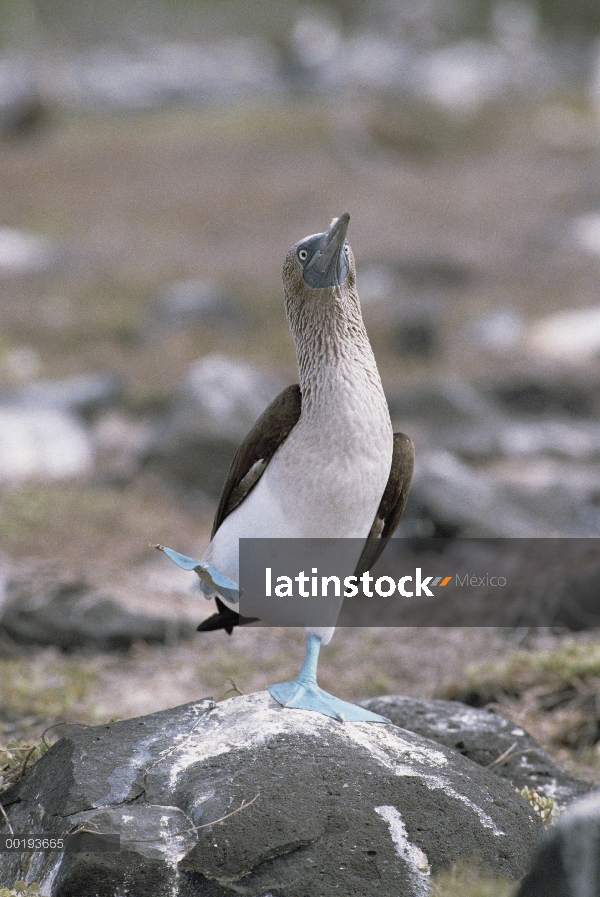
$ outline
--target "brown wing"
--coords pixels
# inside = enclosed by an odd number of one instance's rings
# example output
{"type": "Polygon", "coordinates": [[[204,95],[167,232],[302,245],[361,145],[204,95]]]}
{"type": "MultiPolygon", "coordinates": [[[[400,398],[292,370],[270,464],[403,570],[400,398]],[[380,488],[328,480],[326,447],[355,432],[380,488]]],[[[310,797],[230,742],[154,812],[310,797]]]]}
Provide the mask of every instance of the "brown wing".
{"type": "Polygon", "coordinates": [[[259,479],[277,449],[285,440],[299,419],[301,411],[301,395],[300,388],[297,384],[288,387],[280,393],[261,415],[246,437],[236,454],[223,489],[213,524],[211,539],[213,538],[225,518],[242,502],[259,479]]]}
{"type": "Polygon", "coordinates": [[[358,576],[371,569],[380,556],[399,523],[406,504],[414,466],[414,446],[412,440],[403,433],[395,433],[392,462],[388,481],[366,543],[354,574],[358,576]]]}

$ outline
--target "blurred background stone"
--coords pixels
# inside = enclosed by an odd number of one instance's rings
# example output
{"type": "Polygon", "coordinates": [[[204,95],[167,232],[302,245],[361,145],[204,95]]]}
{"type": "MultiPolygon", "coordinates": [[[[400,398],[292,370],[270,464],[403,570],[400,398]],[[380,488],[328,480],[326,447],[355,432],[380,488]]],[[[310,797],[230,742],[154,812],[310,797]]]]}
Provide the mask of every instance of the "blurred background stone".
{"type": "Polygon", "coordinates": [[[540,845],[530,869],[521,882],[516,897],[568,897],[584,897],[598,893],[600,886],[600,876],[597,857],[600,844],[600,795],[596,793],[573,804],[552,828],[540,845]]]}
{"type": "Polygon", "coordinates": [[[37,589],[33,589],[31,583],[14,579],[7,582],[0,620],[0,633],[12,644],[30,648],[48,646],[55,646],[65,652],[80,650],[106,651],[127,650],[136,642],[175,645],[179,640],[192,638],[195,627],[186,621],[131,612],[112,598],[92,589],[82,580],[48,581],[37,589]]]}
{"type": "Polygon", "coordinates": [[[100,412],[112,407],[117,404],[121,396],[121,390],[117,379],[108,373],[99,372],[53,380],[36,380],[9,395],[18,403],[29,408],[51,408],[80,416],[83,420],[90,420],[100,412]]]}
{"type": "MultiPolygon", "coordinates": [[[[50,110],[42,98],[40,88],[32,60],[26,56],[14,53],[0,59],[0,139],[25,139],[30,137],[44,125],[48,123],[50,110]]],[[[0,231],[0,261],[2,243],[0,231]]]]}
{"type": "Polygon", "coordinates": [[[0,483],[17,483],[22,481],[82,477],[91,472],[93,461],[92,446],[85,428],[72,415],[57,409],[45,408],[29,408],[6,404],[0,406],[0,483]]]}
{"type": "Polygon", "coordinates": [[[151,450],[153,443],[156,438],[157,425],[147,418],[133,416],[117,410],[112,410],[100,415],[92,428],[92,438],[94,447],[96,471],[103,481],[115,484],[131,482],[140,471],[145,458],[151,450]]]}
{"type": "Polygon", "coordinates": [[[244,315],[239,303],[216,284],[208,281],[196,280],[189,280],[173,283],[163,292],[158,301],[158,315],[160,319],[174,326],[183,326],[191,323],[219,325],[235,329],[244,326],[244,315]]]}
{"type": "Polygon", "coordinates": [[[43,273],[51,269],[57,261],[57,249],[47,237],[6,227],[0,227],[0,275],[11,276],[43,273]]]}
{"type": "Polygon", "coordinates": [[[177,483],[204,491],[213,498],[218,497],[236,451],[248,431],[269,403],[278,393],[281,387],[277,380],[265,375],[252,365],[245,364],[224,355],[210,355],[194,363],[190,369],[179,392],[161,424],[154,443],[147,453],[146,462],[177,483]]]}
{"type": "Polygon", "coordinates": [[[531,351],[540,356],[551,360],[577,366],[583,365],[600,354],[600,308],[591,308],[565,311],[545,318],[533,325],[527,339],[531,351]]]}

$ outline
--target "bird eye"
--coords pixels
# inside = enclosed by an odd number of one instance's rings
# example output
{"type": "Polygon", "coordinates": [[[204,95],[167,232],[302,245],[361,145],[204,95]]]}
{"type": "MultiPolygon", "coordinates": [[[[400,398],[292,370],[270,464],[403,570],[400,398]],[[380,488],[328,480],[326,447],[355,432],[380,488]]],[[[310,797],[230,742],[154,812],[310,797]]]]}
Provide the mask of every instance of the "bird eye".
{"type": "Polygon", "coordinates": [[[347,255],[349,251],[349,247],[348,243],[345,243],[344,246],[344,250],[347,255]]]}
{"type": "Polygon", "coordinates": [[[303,261],[307,259],[308,255],[308,253],[306,249],[300,249],[298,252],[298,256],[301,261],[303,261]]]}

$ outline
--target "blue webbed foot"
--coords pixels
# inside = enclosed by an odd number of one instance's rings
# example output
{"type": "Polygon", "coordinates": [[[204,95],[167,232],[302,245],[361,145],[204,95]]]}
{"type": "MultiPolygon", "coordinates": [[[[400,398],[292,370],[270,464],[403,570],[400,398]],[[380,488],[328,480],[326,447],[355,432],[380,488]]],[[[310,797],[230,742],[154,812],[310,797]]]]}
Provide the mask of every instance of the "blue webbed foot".
{"type": "Polygon", "coordinates": [[[293,681],[280,683],[269,686],[269,691],[273,698],[286,708],[304,709],[318,712],[343,722],[351,721],[390,722],[387,718],[374,713],[366,709],[337,698],[324,691],[314,682],[297,679],[293,681]]]}
{"type": "MultiPolygon", "coordinates": [[[[239,602],[240,590],[238,585],[222,573],[212,564],[204,564],[197,560],[181,554],[169,548],[156,544],[156,548],[162,551],[179,567],[188,571],[195,571],[199,577],[202,585],[208,588],[208,592],[213,592],[234,603],[239,602]]],[[[207,589],[202,589],[206,593],[207,589]]]]}
{"type": "Polygon", "coordinates": [[[341,700],[329,694],[318,686],[316,676],[321,640],[319,636],[309,631],[306,637],[306,655],[302,669],[296,680],[269,686],[269,691],[273,698],[286,708],[294,708],[314,711],[344,722],[348,721],[391,722],[388,719],[356,705],[341,700]]]}

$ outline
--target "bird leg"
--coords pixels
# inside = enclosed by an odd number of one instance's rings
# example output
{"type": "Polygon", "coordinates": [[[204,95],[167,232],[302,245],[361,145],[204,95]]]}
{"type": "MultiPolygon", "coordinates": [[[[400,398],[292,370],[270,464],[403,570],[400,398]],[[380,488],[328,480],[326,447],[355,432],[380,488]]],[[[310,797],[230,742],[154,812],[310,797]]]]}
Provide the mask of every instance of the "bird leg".
{"type": "Polygon", "coordinates": [[[305,709],[323,714],[343,722],[354,721],[389,722],[386,718],[353,704],[341,700],[329,694],[318,686],[316,677],[321,638],[313,633],[306,633],[306,655],[301,671],[295,680],[269,686],[269,691],[273,698],[285,708],[305,709]]]}

